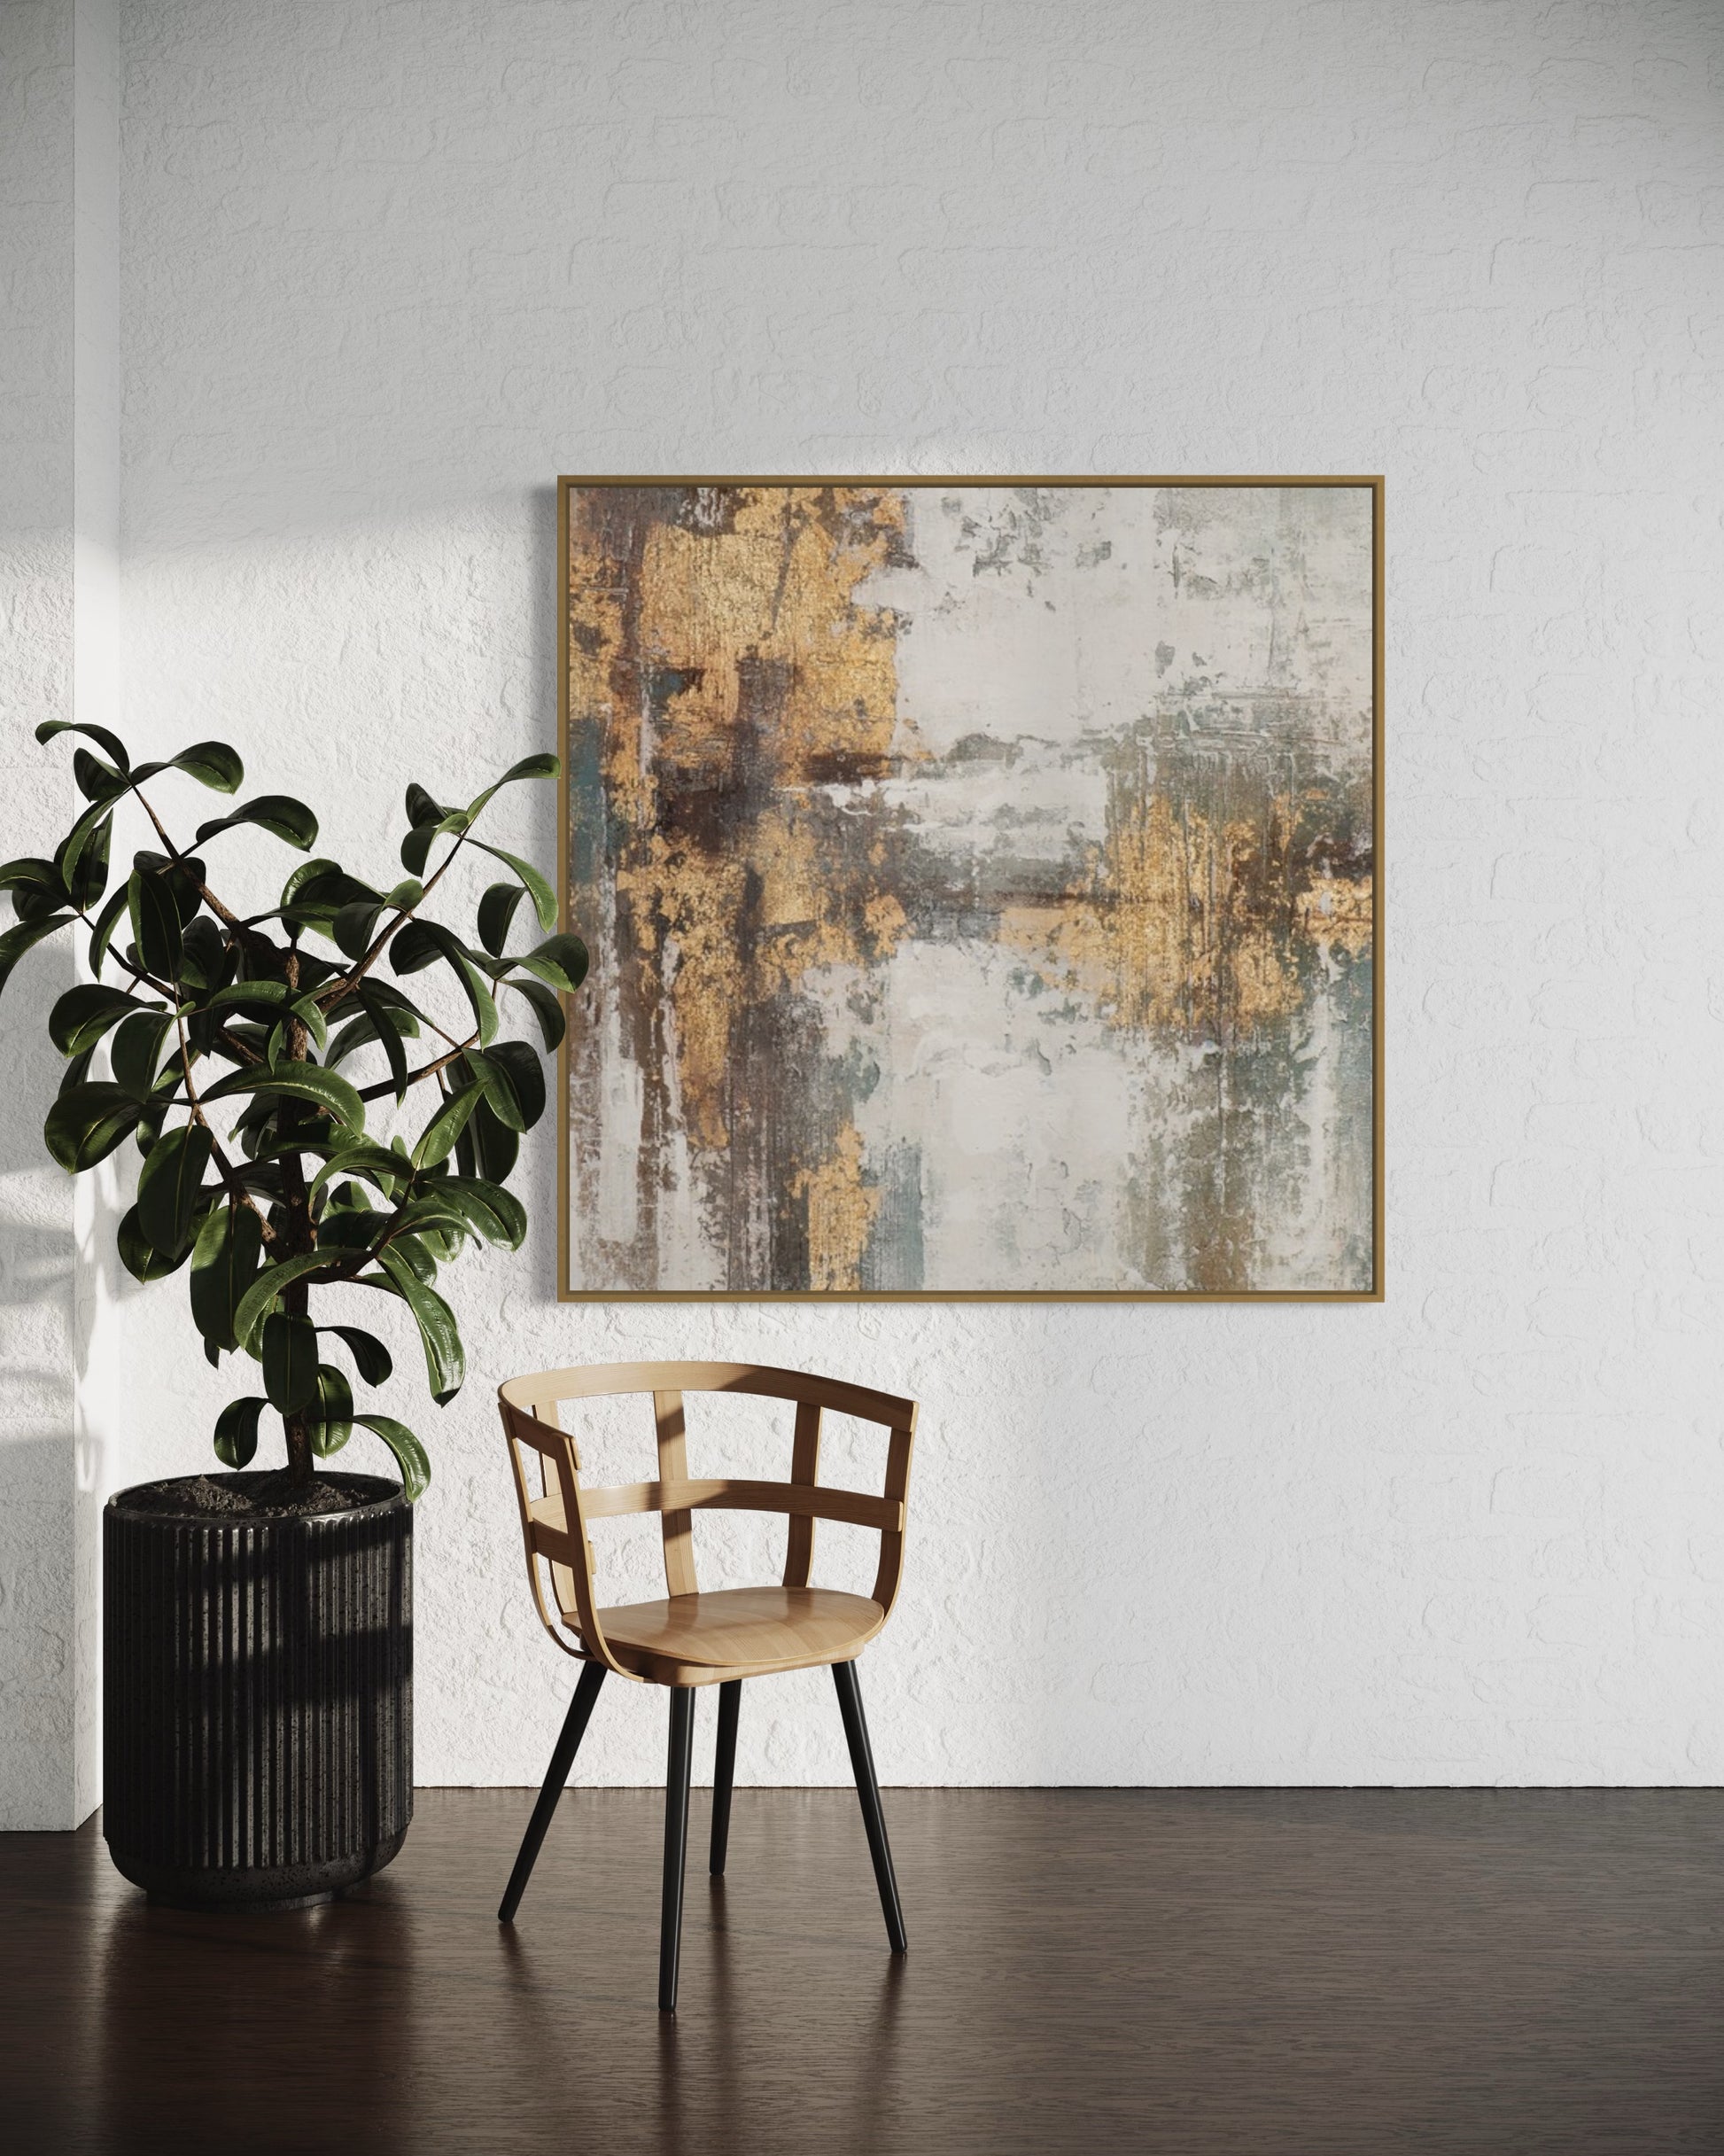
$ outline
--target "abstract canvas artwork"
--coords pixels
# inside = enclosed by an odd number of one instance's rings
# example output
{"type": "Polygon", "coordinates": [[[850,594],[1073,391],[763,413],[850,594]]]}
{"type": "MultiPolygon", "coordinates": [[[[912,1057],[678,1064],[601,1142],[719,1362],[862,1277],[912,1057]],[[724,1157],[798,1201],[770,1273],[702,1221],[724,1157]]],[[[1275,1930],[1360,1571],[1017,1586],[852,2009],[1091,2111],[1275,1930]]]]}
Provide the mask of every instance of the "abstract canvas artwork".
{"type": "Polygon", "coordinates": [[[564,480],[559,489],[566,794],[566,915],[594,956],[564,1055],[563,1291],[566,1296],[1374,1296],[1380,1288],[1376,835],[1378,806],[1380,483],[1370,480],[564,480]]]}

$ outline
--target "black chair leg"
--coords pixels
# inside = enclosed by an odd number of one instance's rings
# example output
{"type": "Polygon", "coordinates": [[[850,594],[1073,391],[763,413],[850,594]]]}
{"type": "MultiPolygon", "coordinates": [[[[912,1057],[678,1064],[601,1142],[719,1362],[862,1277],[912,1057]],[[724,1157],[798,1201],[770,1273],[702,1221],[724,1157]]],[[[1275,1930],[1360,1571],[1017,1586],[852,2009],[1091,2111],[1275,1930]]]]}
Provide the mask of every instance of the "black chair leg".
{"type": "Polygon", "coordinates": [[[723,1682],[720,1686],[712,1804],[710,1872],[713,1877],[721,1877],[726,1870],[742,1679],[723,1682]]]}
{"type": "Polygon", "coordinates": [[[669,1742],[667,1767],[658,2004],[661,2012],[673,2012],[677,2003],[684,1873],[686,1864],[695,1695],[692,1687],[671,1687],[669,1742]]]}
{"type": "Polygon", "coordinates": [[[499,1911],[499,1922],[513,1921],[557,1803],[564,1787],[607,1671],[602,1663],[590,1662],[585,1665],[528,1825],[499,1911]]]}
{"type": "Polygon", "coordinates": [[[889,1938],[893,1953],[902,1955],[907,1951],[907,1942],[855,1665],[851,1661],[831,1665],[889,1938]]]}

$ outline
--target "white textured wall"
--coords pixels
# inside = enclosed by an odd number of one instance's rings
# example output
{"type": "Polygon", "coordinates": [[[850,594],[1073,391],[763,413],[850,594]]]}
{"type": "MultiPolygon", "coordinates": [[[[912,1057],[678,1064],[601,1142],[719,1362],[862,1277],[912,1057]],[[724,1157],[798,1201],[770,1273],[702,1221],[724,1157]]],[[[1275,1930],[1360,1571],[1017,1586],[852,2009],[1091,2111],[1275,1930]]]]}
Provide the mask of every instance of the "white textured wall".
{"type": "MultiPolygon", "coordinates": [[[[30,729],[45,716],[113,721],[119,667],[118,51],[109,0],[11,0],[0,9],[0,293],[4,298],[0,424],[0,715],[6,787],[4,855],[49,849],[63,826],[58,793],[29,743],[30,729]]],[[[80,1322],[76,1240],[97,1227],[97,1194],[78,1202],[70,1180],[41,1151],[39,1125],[61,1066],[43,1031],[53,998],[73,981],[74,950],[62,937],[12,980],[0,1028],[0,1828],[74,1826],[99,1800],[99,1518],[105,1462],[77,1430],[77,1377],[89,1334],[80,1322]]]]}
{"type": "MultiPolygon", "coordinates": [[[[1716,456],[1724,344],[1724,22],[1715,4],[1347,4],[561,5],[132,0],[124,130],[125,591],[129,720],[148,746],[230,734],[263,781],[329,805],[329,839],[381,867],[377,828],[410,774],[453,791],[554,734],[553,475],[558,471],[1385,471],[1389,477],[1389,1302],[1371,1307],[557,1307],[550,1138],[541,1131],[527,1178],[540,1221],[524,1258],[466,1276],[471,1385],[447,1413],[412,1405],[439,1463],[421,1517],[419,1767],[427,1780],[526,1780],[540,1770],[569,1675],[528,1621],[489,1384],[519,1367],[626,1354],[726,1353],[822,1366],[924,1399],[906,1602],[868,1663],[882,1772],[912,1782],[1705,1782],[1724,1779],[1723,1118],[1719,671],[1724,654],[1724,493],[1716,456]]],[[[141,1473],[199,1466],[219,1389],[201,1363],[179,1290],[112,1286],[90,1413],[141,1473]]],[[[746,1705],[741,1771],[757,1779],[839,1779],[843,1756],[825,1685],[785,1679],[746,1705]]],[[[628,1782],[660,1774],[662,1702],[633,1692],[601,1712],[584,1772],[628,1782]]],[[[516,835],[550,852],[546,798],[509,806],[516,835]]]]}
{"type": "MultiPolygon", "coordinates": [[[[4,296],[5,365],[0,421],[0,558],[4,578],[0,690],[9,765],[34,712],[70,716],[73,689],[72,226],[74,208],[71,7],[44,4],[0,10],[0,287],[4,296]]],[[[0,1827],[72,1825],[76,1696],[72,1677],[76,1607],[72,1451],[76,1349],[72,1284],[73,1193],[37,1146],[28,1111],[9,1114],[0,1134],[0,1827]]],[[[51,1089],[58,1058],[41,1033],[54,992],[70,983],[69,962],[56,953],[27,980],[13,980],[0,1027],[0,1095],[15,1103],[51,1089]]],[[[9,770],[7,791],[20,830],[48,813],[49,791],[40,782],[18,783],[9,770]]]]}

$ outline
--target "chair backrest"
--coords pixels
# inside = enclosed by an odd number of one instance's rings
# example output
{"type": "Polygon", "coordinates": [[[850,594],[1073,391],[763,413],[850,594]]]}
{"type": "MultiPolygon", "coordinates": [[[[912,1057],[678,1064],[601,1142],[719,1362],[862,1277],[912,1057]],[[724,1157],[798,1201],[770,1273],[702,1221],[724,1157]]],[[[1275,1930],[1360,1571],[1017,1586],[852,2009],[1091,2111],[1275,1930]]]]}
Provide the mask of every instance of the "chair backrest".
{"type": "Polygon", "coordinates": [[[577,1629],[586,1654],[627,1677],[608,1651],[599,1617],[588,1522],[595,1519],[652,1512],[660,1515],[666,1587],[672,1596],[698,1592],[692,1535],[694,1510],[737,1508],[788,1515],[785,1586],[808,1586],[816,1519],[827,1519],[878,1529],[881,1546],[872,1598],[889,1615],[901,1576],[907,1489],[916,1416],[915,1402],[808,1373],[742,1364],[671,1362],[573,1367],[509,1379],[499,1388],[499,1401],[522,1519],[528,1569],[540,1620],[564,1650],[563,1625],[577,1629]],[[788,1482],[688,1478],[683,1396],[692,1391],[781,1398],[796,1404],[788,1482]],[[565,1401],[649,1393],[656,1429],[658,1479],[600,1490],[582,1489],[578,1438],[560,1427],[556,1411],[565,1401]],[[880,1424],[890,1433],[881,1496],[822,1487],[818,1481],[821,1418],[825,1409],[880,1424]],[[529,1452],[539,1456],[543,1494],[534,1498],[525,1473],[529,1452]],[[547,1607],[540,1562],[549,1564],[560,1624],[547,1607]]]}

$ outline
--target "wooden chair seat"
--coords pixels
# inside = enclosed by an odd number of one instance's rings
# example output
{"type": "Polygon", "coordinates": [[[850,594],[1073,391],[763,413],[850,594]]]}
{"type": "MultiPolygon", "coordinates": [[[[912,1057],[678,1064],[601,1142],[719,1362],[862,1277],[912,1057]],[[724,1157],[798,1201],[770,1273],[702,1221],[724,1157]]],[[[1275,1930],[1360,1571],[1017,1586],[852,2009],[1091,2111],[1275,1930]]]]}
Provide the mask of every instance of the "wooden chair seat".
{"type": "Polygon", "coordinates": [[[887,1612],[871,1599],[837,1590],[757,1586],[689,1594],[602,1609],[599,1614],[607,1646],[625,1667],[650,1682],[680,1685],[701,1685],[827,1665],[852,1658],[884,1625],[887,1612]]]}

